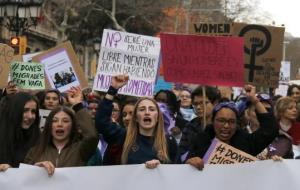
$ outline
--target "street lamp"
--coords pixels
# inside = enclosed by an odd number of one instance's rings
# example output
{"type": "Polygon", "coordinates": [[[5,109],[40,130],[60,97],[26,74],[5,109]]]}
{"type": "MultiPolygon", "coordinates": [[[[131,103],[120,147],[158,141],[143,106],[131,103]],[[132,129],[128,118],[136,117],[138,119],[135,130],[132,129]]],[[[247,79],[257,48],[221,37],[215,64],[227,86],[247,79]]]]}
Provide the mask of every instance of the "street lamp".
{"type": "Polygon", "coordinates": [[[38,18],[40,17],[41,10],[41,6],[43,2],[43,0],[1,0],[0,3],[0,24],[1,24],[6,27],[9,31],[13,31],[16,32],[16,36],[18,36],[32,26],[36,26],[38,22],[38,18]]]}

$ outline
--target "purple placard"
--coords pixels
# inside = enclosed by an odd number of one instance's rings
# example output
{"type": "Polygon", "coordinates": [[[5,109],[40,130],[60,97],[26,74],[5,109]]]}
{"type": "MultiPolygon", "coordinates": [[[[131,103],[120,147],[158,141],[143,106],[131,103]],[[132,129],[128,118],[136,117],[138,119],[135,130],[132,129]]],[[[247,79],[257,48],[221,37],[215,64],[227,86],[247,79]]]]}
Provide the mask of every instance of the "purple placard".
{"type": "Polygon", "coordinates": [[[210,157],[210,156],[214,150],[216,146],[219,141],[218,139],[214,138],[209,148],[205,154],[203,158],[204,163],[206,164],[208,161],[210,157]]]}

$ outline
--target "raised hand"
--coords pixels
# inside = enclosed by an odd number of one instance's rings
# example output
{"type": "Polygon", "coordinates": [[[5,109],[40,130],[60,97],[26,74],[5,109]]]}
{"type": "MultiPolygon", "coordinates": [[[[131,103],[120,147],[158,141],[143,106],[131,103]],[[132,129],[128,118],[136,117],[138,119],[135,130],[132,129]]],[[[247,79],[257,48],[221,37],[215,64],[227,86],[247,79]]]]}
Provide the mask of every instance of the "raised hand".
{"type": "Polygon", "coordinates": [[[81,102],[83,99],[83,95],[81,90],[80,87],[71,87],[67,92],[67,97],[68,101],[71,105],[75,105],[76,104],[81,103],[81,102]]]}
{"type": "Polygon", "coordinates": [[[111,86],[116,89],[119,89],[125,85],[126,85],[129,79],[129,76],[127,74],[123,74],[121,75],[117,75],[112,77],[112,81],[111,86]]]}
{"type": "Polygon", "coordinates": [[[6,92],[7,93],[5,94],[10,95],[18,93],[19,90],[18,89],[16,85],[11,81],[9,82],[8,83],[6,87],[5,86],[6,92]]]}
{"type": "Polygon", "coordinates": [[[249,99],[250,101],[254,103],[256,100],[257,102],[256,91],[256,87],[252,85],[245,85],[244,90],[245,88],[246,94],[246,95],[249,99]]]}

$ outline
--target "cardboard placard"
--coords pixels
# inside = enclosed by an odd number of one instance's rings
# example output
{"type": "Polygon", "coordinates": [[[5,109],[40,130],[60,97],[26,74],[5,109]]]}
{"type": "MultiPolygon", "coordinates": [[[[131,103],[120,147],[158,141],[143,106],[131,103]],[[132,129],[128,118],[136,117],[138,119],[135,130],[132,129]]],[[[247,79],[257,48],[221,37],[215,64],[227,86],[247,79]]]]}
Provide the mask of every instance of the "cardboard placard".
{"type": "Polygon", "coordinates": [[[23,89],[38,89],[40,90],[45,89],[45,82],[44,69],[44,65],[37,63],[14,62],[13,62],[9,65],[11,66],[10,73],[11,80],[19,87],[23,89]]]}
{"type": "Polygon", "coordinates": [[[252,162],[258,160],[257,158],[244,152],[233,147],[227,144],[222,142],[215,138],[212,142],[210,146],[203,159],[205,164],[226,164],[243,163],[252,162]]]}
{"type": "Polygon", "coordinates": [[[84,75],[84,73],[80,66],[79,61],[74,51],[70,42],[65,42],[38,55],[33,57],[32,60],[34,62],[38,62],[44,64],[45,68],[46,80],[46,88],[56,88],[61,92],[65,92],[73,86],[80,86],[82,89],[88,87],[88,82],[84,75]]]}
{"type": "Polygon", "coordinates": [[[245,81],[252,83],[257,86],[274,87],[278,87],[279,75],[282,57],[283,52],[282,52],[284,36],[284,27],[279,27],[247,24],[243,23],[233,23],[233,35],[243,37],[245,41],[244,51],[245,73],[245,81]]]}
{"type": "Polygon", "coordinates": [[[216,37],[192,35],[182,35],[161,33],[160,38],[161,36],[162,56],[162,60],[164,68],[164,74],[165,80],[169,82],[186,83],[209,85],[236,86],[244,86],[243,51],[243,38],[237,37],[216,37]]]}
{"type": "Polygon", "coordinates": [[[278,86],[280,63],[282,59],[282,51],[284,36],[284,28],[271,26],[249,24],[243,23],[235,23],[231,24],[223,23],[191,23],[189,32],[190,34],[209,35],[211,36],[216,35],[224,35],[239,36],[244,38],[245,43],[244,50],[245,78],[245,82],[250,83],[257,86],[276,87],[278,86]]]}
{"type": "Polygon", "coordinates": [[[9,63],[13,60],[14,56],[14,49],[9,46],[5,44],[0,44],[0,88],[3,88],[7,85],[10,68],[10,67],[9,63]]]}
{"type": "Polygon", "coordinates": [[[94,80],[93,89],[106,92],[111,83],[111,77],[118,74],[123,74],[127,73],[129,76],[129,80],[127,85],[119,89],[118,93],[121,94],[141,97],[145,96],[152,97],[153,95],[160,57],[160,42],[159,38],[123,32],[105,29],[103,33],[101,48],[98,64],[97,73],[94,80]]]}
{"type": "Polygon", "coordinates": [[[190,23],[189,28],[189,34],[199,34],[203,36],[228,36],[232,35],[232,24],[230,23],[190,23]]]}

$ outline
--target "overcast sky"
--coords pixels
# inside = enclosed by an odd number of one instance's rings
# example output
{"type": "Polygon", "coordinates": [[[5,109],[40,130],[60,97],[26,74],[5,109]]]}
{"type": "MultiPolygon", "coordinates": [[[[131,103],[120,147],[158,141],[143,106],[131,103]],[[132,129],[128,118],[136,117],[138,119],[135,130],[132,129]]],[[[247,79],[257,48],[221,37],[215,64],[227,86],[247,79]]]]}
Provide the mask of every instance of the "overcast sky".
{"type": "Polygon", "coordinates": [[[294,37],[300,37],[300,0],[260,0],[260,5],[261,9],[270,13],[274,20],[276,25],[279,26],[284,23],[287,32],[291,33],[294,37]]]}

